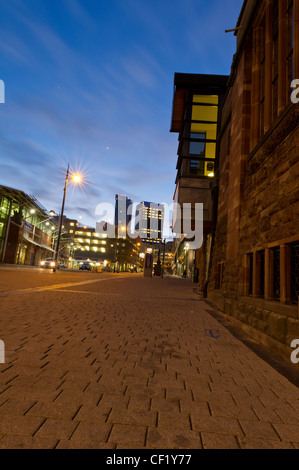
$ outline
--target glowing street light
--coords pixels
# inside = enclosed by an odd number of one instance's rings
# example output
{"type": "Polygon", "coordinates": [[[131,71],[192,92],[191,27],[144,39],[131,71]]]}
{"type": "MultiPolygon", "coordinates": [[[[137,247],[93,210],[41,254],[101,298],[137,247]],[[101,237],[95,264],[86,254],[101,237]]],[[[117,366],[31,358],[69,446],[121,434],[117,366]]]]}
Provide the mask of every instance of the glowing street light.
{"type": "Polygon", "coordinates": [[[66,194],[66,193],[68,181],[72,180],[73,182],[77,183],[81,182],[81,177],[77,174],[70,176],[69,175],[69,164],[68,164],[65,181],[64,191],[63,196],[61,213],[60,218],[59,229],[57,238],[57,242],[54,261],[55,265],[53,269],[53,272],[55,272],[58,261],[59,247],[61,234],[63,217],[66,194]]]}
{"type": "Polygon", "coordinates": [[[82,177],[81,179],[80,175],[76,174],[71,178],[73,181],[73,182],[78,183],[80,183],[82,181],[82,177]]]}

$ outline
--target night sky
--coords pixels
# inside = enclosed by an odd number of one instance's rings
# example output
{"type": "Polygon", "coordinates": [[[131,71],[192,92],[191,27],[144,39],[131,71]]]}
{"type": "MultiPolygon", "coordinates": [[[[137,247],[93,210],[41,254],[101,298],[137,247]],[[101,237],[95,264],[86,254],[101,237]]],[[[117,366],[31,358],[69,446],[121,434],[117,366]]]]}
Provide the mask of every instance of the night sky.
{"type": "Polygon", "coordinates": [[[169,132],[171,119],[174,73],[229,74],[236,43],[235,35],[223,31],[235,27],[244,0],[65,0],[0,0],[0,78],[5,82],[5,104],[0,104],[0,184],[20,189],[35,196],[48,210],[60,211],[65,174],[68,162],[74,171],[83,173],[85,184],[80,187],[69,184],[66,200],[65,214],[95,228],[96,220],[95,207],[102,202],[114,203],[115,194],[125,194],[135,202],[144,200],[160,203],[171,203],[175,187],[178,136],[169,132]]]}

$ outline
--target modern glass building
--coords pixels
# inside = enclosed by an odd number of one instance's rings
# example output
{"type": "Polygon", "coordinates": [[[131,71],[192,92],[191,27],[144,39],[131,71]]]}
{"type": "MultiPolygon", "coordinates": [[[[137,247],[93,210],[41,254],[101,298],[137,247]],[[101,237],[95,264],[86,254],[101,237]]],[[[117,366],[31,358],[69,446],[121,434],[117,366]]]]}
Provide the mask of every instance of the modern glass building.
{"type": "Polygon", "coordinates": [[[1,185],[0,188],[0,261],[3,263],[33,265],[39,265],[40,261],[48,257],[53,257],[55,250],[55,233],[57,233],[58,228],[51,215],[34,196],[25,193],[19,190],[1,185]]]}
{"type": "Polygon", "coordinates": [[[163,232],[164,210],[164,206],[161,204],[150,202],[144,201],[137,205],[136,212],[136,223],[135,227],[138,234],[142,242],[153,244],[158,244],[162,242],[163,232]]]}

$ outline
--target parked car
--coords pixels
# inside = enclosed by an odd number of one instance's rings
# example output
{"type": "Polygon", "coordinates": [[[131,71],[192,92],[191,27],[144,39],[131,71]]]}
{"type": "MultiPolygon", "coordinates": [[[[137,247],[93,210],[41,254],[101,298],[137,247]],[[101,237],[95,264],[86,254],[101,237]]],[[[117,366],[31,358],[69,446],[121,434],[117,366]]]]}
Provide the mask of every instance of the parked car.
{"type": "Polygon", "coordinates": [[[55,259],[53,258],[46,258],[45,260],[41,261],[40,266],[43,268],[54,268],[55,266],[55,259]]]}
{"type": "Polygon", "coordinates": [[[92,267],[90,263],[89,262],[85,262],[79,266],[79,270],[87,270],[91,271],[92,269],[92,267]]]}

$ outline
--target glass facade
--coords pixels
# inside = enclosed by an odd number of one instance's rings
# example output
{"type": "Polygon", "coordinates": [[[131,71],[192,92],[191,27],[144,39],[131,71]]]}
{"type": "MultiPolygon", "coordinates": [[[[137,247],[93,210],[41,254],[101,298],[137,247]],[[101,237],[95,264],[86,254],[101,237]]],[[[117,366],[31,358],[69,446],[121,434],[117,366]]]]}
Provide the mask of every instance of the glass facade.
{"type": "Polygon", "coordinates": [[[3,186],[1,186],[0,205],[0,262],[25,264],[30,265],[38,265],[41,260],[53,254],[53,233],[57,228],[57,224],[55,224],[45,209],[40,207],[38,201],[33,197],[28,196],[23,192],[3,186]]]}
{"type": "Polygon", "coordinates": [[[218,105],[219,99],[217,95],[193,95],[192,106],[190,132],[189,156],[194,156],[194,159],[190,160],[189,167],[190,173],[200,176],[213,177],[215,172],[216,145],[217,133],[218,109],[218,105]]]}
{"type": "Polygon", "coordinates": [[[3,248],[4,246],[5,238],[10,207],[10,200],[5,197],[1,197],[0,214],[0,261],[2,258],[3,248]]]}

